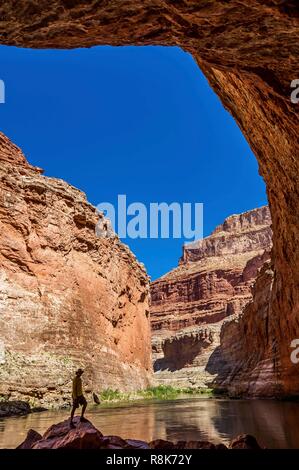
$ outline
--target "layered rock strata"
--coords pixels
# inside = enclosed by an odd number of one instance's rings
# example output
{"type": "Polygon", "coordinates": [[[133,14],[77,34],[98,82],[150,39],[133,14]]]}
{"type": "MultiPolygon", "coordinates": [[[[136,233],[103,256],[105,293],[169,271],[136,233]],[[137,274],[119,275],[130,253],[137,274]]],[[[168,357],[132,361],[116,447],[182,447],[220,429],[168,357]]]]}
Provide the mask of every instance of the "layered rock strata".
{"type": "Polygon", "coordinates": [[[269,257],[272,233],[270,228],[271,222],[269,208],[265,206],[242,214],[228,217],[223,224],[217,227],[211,235],[199,241],[184,246],[179,266],[161,278],[151,284],[151,321],[153,333],[152,341],[155,376],[155,382],[184,387],[208,387],[221,373],[222,379],[227,369],[223,355],[219,354],[220,330],[225,320],[239,315],[252,298],[251,289],[259,270],[269,257]]]}
{"type": "Polygon", "coordinates": [[[33,404],[58,405],[70,402],[70,380],[75,369],[79,366],[86,368],[85,379],[86,390],[90,392],[109,387],[125,390],[139,389],[147,386],[151,372],[150,333],[148,302],[148,278],[144,268],[128,248],[117,237],[101,238],[94,232],[99,221],[104,222],[103,216],[86,200],[85,194],[60,179],[44,177],[41,170],[29,165],[21,151],[0,132],[0,332],[1,354],[0,377],[0,395],[5,398],[30,400],[33,404]]]}

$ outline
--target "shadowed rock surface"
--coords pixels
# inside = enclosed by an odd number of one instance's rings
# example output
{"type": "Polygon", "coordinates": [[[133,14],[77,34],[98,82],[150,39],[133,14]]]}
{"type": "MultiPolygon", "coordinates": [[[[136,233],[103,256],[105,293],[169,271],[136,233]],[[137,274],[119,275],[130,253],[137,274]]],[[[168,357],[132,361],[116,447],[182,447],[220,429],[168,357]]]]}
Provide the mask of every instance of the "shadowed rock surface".
{"type": "Polygon", "coordinates": [[[2,418],[10,416],[20,416],[29,414],[31,411],[30,405],[26,402],[25,401],[17,400],[13,401],[12,399],[12,401],[4,402],[0,402],[0,418],[2,418]]]}
{"type": "Polygon", "coordinates": [[[32,449],[35,444],[36,443],[42,439],[42,437],[39,433],[34,430],[30,429],[27,434],[26,439],[16,448],[19,449],[32,449]]]}
{"type": "MultiPolygon", "coordinates": [[[[220,345],[215,351],[217,361],[220,356],[223,365],[222,370],[217,369],[216,383],[229,390],[231,396],[251,395],[258,396],[271,396],[275,397],[284,393],[280,383],[273,381],[278,358],[278,344],[269,342],[269,329],[268,316],[274,277],[273,266],[269,260],[262,268],[253,287],[253,301],[246,306],[241,316],[234,316],[231,322],[224,323],[220,337],[220,345]],[[250,368],[251,372],[251,380],[249,381],[245,371],[250,368]],[[261,358],[256,365],[255,358],[258,350],[261,358]],[[262,348],[267,348],[263,355],[262,348]]],[[[215,364],[215,357],[211,356],[208,368],[213,369],[215,364]]]]}
{"type": "Polygon", "coordinates": [[[270,209],[266,206],[237,215],[230,216],[207,237],[199,241],[184,245],[180,265],[151,284],[151,304],[152,346],[155,382],[180,387],[205,387],[211,385],[216,378],[221,382],[219,375],[224,378],[228,372],[226,363],[228,358],[220,354],[220,331],[224,321],[238,317],[246,305],[252,298],[251,290],[259,270],[270,256],[272,240],[270,209]]]}
{"type": "Polygon", "coordinates": [[[231,450],[232,449],[247,449],[256,450],[261,449],[260,445],[258,443],[254,437],[254,436],[249,435],[245,434],[242,434],[233,439],[230,445],[231,450]]]}

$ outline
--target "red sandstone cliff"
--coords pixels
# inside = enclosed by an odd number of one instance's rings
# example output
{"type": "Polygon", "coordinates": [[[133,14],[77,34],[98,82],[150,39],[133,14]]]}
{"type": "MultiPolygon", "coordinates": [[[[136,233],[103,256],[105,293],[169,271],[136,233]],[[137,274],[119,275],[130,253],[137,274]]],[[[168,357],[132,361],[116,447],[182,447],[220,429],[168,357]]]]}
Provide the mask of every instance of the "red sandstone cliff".
{"type": "Polygon", "coordinates": [[[85,194],[61,180],[42,176],[40,169],[30,166],[21,151],[0,132],[0,342],[2,353],[0,371],[0,395],[12,398],[38,399],[39,403],[60,405],[70,398],[70,379],[75,368],[80,365],[86,368],[85,381],[87,390],[98,390],[109,387],[131,390],[146,387],[151,372],[149,315],[148,308],[148,280],[146,272],[126,246],[116,238],[97,238],[95,228],[100,216],[92,205],[87,202],[85,194]]]}
{"type": "Polygon", "coordinates": [[[277,343],[271,341],[271,332],[268,318],[270,301],[274,275],[272,264],[270,260],[261,268],[253,288],[253,300],[247,304],[241,315],[235,315],[228,321],[223,324],[220,335],[220,342],[217,352],[220,368],[215,360],[210,366],[216,374],[215,383],[228,391],[231,396],[245,395],[250,396],[274,396],[284,394],[278,381],[273,380],[279,368],[277,343]],[[247,370],[251,370],[250,381],[248,375],[247,370]],[[263,352],[266,358],[262,360],[263,352]]]}
{"type": "Polygon", "coordinates": [[[269,210],[266,206],[241,214],[228,217],[223,224],[217,227],[211,235],[199,241],[185,245],[179,267],[151,284],[151,321],[153,333],[152,341],[155,378],[158,383],[170,383],[179,386],[206,386],[221,373],[222,378],[228,367],[223,356],[219,354],[220,332],[223,322],[232,316],[240,314],[244,307],[252,298],[251,289],[260,268],[269,257],[272,233],[270,228],[271,220],[269,210]]]}

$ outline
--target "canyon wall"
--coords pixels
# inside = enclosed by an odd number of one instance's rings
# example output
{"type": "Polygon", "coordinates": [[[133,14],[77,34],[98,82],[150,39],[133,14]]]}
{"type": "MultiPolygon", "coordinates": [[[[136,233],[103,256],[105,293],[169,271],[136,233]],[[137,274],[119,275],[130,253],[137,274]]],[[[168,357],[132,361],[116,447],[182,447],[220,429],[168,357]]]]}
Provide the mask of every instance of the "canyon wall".
{"type": "MultiPolygon", "coordinates": [[[[266,297],[270,301],[264,319],[255,314],[255,307],[241,320],[241,336],[236,337],[244,354],[251,355],[251,360],[244,363],[241,356],[239,362],[248,383],[252,382],[251,393],[253,393],[258,366],[272,360],[272,372],[267,377],[271,395],[274,387],[280,395],[299,395],[299,381],[298,366],[290,361],[290,342],[299,336],[299,250],[298,246],[299,232],[299,177],[298,104],[291,101],[291,82],[298,78],[299,36],[298,0],[252,0],[244,1],[204,0],[121,0],[110,2],[75,0],[51,0],[35,2],[8,0],[0,4],[0,44],[36,48],[63,48],[86,47],[105,44],[116,45],[152,45],[179,46],[192,55],[226,108],[235,119],[257,158],[260,172],[266,183],[273,230],[272,270],[273,280],[266,297]],[[264,339],[253,348],[249,346],[250,338],[254,332],[264,339]],[[244,319],[254,326],[254,331],[248,330],[244,319]],[[266,322],[268,335],[264,338],[266,322]]],[[[233,388],[238,385],[232,373],[230,382],[233,388]]],[[[257,308],[259,304],[258,293],[253,298],[257,308]]]]}
{"type": "Polygon", "coordinates": [[[277,345],[268,342],[270,337],[268,317],[270,299],[274,276],[273,266],[270,260],[261,268],[253,288],[253,301],[248,303],[244,309],[242,315],[234,315],[230,321],[224,323],[220,334],[220,343],[215,355],[210,362],[209,367],[216,374],[214,384],[228,391],[232,397],[244,396],[270,396],[274,397],[282,395],[283,391],[279,381],[273,380],[277,358],[277,345]],[[251,370],[251,381],[248,380],[246,370],[251,370]],[[262,349],[266,346],[270,349],[266,354],[262,349]],[[258,353],[260,356],[257,365],[255,360],[258,353]]]}
{"type": "Polygon", "coordinates": [[[72,375],[77,366],[85,367],[84,383],[87,391],[95,392],[108,387],[129,390],[139,389],[148,385],[151,373],[150,334],[148,303],[148,278],[144,269],[127,247],[115,236],[111,238],[99,238],[94,231],[97,224],[106,221],[86,199],[85,194],[60,179],[44,177],[40,169],[29,165],[21,151],[0,132],[0,358],[0,395],[8,398],[29,399],[34,403],[50,405],[61,405],[70,401],[72,375]]]}
{"type": "MultiPolygon", "coordinates": [[[[269,208],[265,206],[242,214],[230,216],[207,237],[201,240],[185,245],[179,266],[151,284],[151,313],[153,358],[156,383],[172,385],[179,387],[209,387],[215,381],[224,388],[223,380],[228,374],[228,382],[230,376],[224,354],[220,354],[220,333],[223,323],[231,318],[238,318],[252,297],[251,290],[259,270],[269,258],[272,241],[271,222],[269,208]]],[[[227,358],[230,353],[230,345],[226,345],[227,358]]]]}

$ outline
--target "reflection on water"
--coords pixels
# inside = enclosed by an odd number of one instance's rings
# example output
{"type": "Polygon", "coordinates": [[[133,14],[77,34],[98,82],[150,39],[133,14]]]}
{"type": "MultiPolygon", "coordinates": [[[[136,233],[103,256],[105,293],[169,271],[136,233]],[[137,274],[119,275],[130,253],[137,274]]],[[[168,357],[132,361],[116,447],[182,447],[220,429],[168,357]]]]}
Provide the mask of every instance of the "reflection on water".
{"type": "MultiPolygon", "coordinates": [[[[223,442],[227,444],[231,438],[243,433],[253,434],[261,444],[269,448],[299,448],[299,403],[274,401],[270,400],[238,400],[195,398],[181,398],[176,400],[145,402],[94,408],[88,410],[87,416],[102,433],[106,435],[116,434],[126,438],[133,438],[148,441],[159,438],[173,440],[209,440],[215,443],[223,442]]],[[[16,418],[8,418],[0,420],[0,448],[14,448],[23,440],[30,428],[42,433],[51,425],[68,417],[68,411],[49,411],[16,418]]]]}

